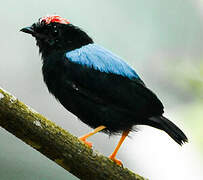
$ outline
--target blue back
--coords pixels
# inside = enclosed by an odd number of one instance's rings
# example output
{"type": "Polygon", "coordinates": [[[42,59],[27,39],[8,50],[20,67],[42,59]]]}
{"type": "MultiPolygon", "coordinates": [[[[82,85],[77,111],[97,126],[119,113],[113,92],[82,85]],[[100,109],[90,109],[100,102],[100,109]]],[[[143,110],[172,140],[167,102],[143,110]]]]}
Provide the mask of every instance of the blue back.
{"type": "Polygon", "coordinates": [[[111,52],[96,44],[88,44],[79,48],[66,53],[66,57],[71,61],[88,67],[93,68],[102,72],[111,73],[121,75],[125,77],[127,77],[131,79],[135,78],[140,79],[136,72],[125,62],[119,57],[111,52]]]}

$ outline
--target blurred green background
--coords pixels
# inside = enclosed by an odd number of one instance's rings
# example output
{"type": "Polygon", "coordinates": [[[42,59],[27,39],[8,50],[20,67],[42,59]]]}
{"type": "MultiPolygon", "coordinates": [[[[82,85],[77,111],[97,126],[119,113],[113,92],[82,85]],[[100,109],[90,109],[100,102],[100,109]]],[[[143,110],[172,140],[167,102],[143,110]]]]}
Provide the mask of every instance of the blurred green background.
{"type": "MultiPolygon", "coordinates": [[[[43,82],[41,72],[41,62],[38,51],[33,38],[19,32],[22,27],[30,25],[35,22],[42,16],[55,13],[69,19],[72,23],[81,27],[89,33],[97,43],[107,48],[122,57],[135,68],[145,82],[159,97],[165,106],[165,115],[179,126],[187,135],[190,141],[181,148],[163,132],[149,127],[139,127],[140,131],[131,135],[132,139],[126,139],[117,156],[123,161],[124,166],[152,180],[190,179],[199,180],[203,179],[203,51],[203,1],[199,0],[132,0],[124,1],[120,0],[102,1],[88,0],[84,1],[74,0],[43,1],[39,0],[31,1],[13,1],[9,0],[1,2],[0,11],[1,26],[0,31],[0,47],[1,51],[0,70],[0,86],[9,91],[24,102],[75,135],[79,136],[91,130],[74,116],[68,112],[50,96],[43,82]]],[[[1,128],[0,129],[0,180],[65,180],[77,179],[48,159],[1,128]]],[[[115,147],[119,137],[109,137],[104,134],[98,134],[91,138],[95,148],[104,154],[109,155],[115,147]]]]}

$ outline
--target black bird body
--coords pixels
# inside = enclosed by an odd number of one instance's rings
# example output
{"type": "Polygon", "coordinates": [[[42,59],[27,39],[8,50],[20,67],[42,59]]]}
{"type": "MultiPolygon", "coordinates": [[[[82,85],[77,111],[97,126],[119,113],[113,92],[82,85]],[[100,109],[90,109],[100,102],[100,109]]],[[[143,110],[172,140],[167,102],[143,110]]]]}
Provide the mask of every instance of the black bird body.
{"type": "Polygon", "coordinates": [[[22,29],[23,32],[30,33],[36,38],[40,51],[42,55],[43,65],[42,69],[44,80],[49,90],[60,102],[66,109],[74,114],[81,120],[92,128],[95,128],[102,125],[106,127],[103,131],[109,134],[119,133],[132,129],[134,125],[148,125],[163,130],[167,133],[179,144],[187,141],[187,138],[181,130],[174,124],[166,118],[162,116],[163,112],[163,106],[161,102],[153,92],[149,90],[133,69],[120,58],[107,50],[95,44],[91,38],[83,31],[62,18],[57,16],[51,16],[42,18],[30,27],[22,29]]]}
{"type": "Polygon", "coordinates": [[[110,74],[103,72],[74,63],[65,58],[64,52],[56,52],[56,53],[44,58],[44,61],[42,69],[45,83],[46,83],[49,90],[60,102],[65,108],[74,114],[85,123],[94,128],[98,127],[99,125],[103,125],[107,127],[105,130],[110,133],[117,133],[130,128],[131,129],[133,125],[143,124],[150,117],[160,115],[163,113],[163,106],[154,93],[153,93],[143,85],[143,83],[136,79],[130,79],[120,75],[110,74]]]}

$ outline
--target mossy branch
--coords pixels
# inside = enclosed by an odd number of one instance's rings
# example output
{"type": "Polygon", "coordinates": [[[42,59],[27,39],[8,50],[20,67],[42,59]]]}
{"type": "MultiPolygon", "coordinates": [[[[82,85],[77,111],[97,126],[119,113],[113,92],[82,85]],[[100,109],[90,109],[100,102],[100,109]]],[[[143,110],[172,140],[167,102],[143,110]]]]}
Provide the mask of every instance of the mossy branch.
{"type": "Polygon", "coordinates": [[[144,178],[140,176],[135,174],[127,169],[119,166],[114,163],[108,158],[102,155],[87,147],[81,142],[77,138],[36,112],[2,89],[0,87],[0,125],[5,129],[23,141],[28,144],[41,153],[74,175],[81,179],[86,180],[136,180],[144,180],[144,178]]]}

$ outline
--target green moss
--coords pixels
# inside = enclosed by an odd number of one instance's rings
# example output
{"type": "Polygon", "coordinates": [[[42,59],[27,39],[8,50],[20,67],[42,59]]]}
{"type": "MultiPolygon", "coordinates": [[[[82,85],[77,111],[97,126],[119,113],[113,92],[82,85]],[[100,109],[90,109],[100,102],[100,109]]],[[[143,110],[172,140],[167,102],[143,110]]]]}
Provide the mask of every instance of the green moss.
{"type": "Polygon", "coordinates": [[[41,148],[41,145],[37,144],[39,143],[34,142],[29,139],[27,139],[23,141],[25,142],[32,147],[38,150],[39,149],[41,148]]]}

